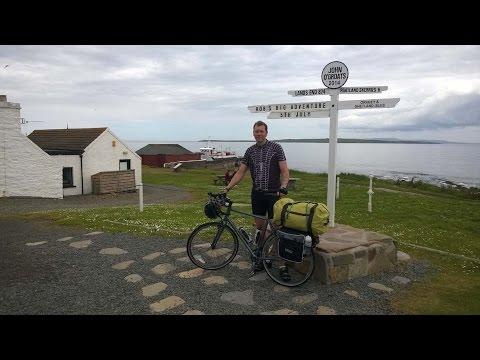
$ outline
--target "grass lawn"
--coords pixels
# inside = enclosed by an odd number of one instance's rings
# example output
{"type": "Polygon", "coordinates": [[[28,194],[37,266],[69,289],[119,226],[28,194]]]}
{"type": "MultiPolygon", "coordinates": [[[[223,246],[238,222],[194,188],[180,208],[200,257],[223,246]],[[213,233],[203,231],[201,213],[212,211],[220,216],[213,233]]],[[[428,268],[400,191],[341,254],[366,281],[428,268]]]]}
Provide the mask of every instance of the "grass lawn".
{"type": "MultiPolygon", "coordinates": [[[[414,314],[480,314],[480,271],[477,263],[409,247],[407,244],[419,245],[480,259],[480,202],[477,194],[438,188],[424,184],[416,185],[374,179],[373,212],[367,212],[369,178],[364,175],[340,174],[340,197],[336,204],[336,222],[387,234],[399,241],[399,249],[418,259],[432,263],[432,271],[424,282],[415,283],[405,291],[399,293],[392,299],[392,305],[399,311],[414,314]]],[[[168,169],[143,167],[143,182],[147,184],[173,185],[186,189],[192,194],[193,200],[181,203],[156,205],[146,205],[142,213],[135,207],[65,210],[28,215],[34,217],[47,217],[60,224],[75,225],[114,232],[131,232],[138,234],[177,238],[183,242],[195,226],[208,220],[203,213],[203,206],[207,198],[207,192],[217,192],[223,187],[213,185],[213,175],[222,173],[222,169],[184,169],[178,173],[168,169]]],[[[326,204],[327,190],[327,175],[306,173],[291,170],[291,177],[301,178],[288,196],[297,201],[319,201],[326,204]]],[[[229,193],[229,197],[238,204],[239,209],[250,211],[250,178],[248,174],[244,181],[229,193]]],[[[247,227],[251,225],[253,219],[235,216],[240,224],[247,227]]]]}

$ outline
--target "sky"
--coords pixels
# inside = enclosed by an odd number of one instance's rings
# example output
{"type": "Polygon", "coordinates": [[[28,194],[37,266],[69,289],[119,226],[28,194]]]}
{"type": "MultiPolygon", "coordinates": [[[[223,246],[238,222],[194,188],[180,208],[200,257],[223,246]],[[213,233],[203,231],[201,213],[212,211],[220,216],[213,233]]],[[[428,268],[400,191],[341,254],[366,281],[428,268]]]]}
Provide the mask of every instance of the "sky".
{"type": "Polygon", "coordinates": [[[34,46],[0,45],[0,94],[7,95],[8,101],[21,104],[21,115],[29,123],[21,126],[24,133],[39,129],[96,127],[108,127],[119,137],[126,140],[165,141],[193,141],[202,139],[253,140],[252,125],[256,120],[264,120],[269,126],[269,139],[296,138],[327,138],[329,134],[329,119],[266,119],[267,113],[251,114],[246,107],[251,105],[323,101],[331,100],[328,95],[299,97],[288,96],[288,90],[323,88],[321,73],[327,63],[340,60],[349,68],[349,78],[344,86],[388,86],[388,90],[379,94],[340,95],[340,100],[384,98],[401,98],[396,107],[387,109],[339,110],[338,138],[394,138],[410,140],[438,140],[480,143],[480,46],[440,45],[382,46],[342,45],[287,45],[263,46],[226,45],[92,46],[34,46]]]}

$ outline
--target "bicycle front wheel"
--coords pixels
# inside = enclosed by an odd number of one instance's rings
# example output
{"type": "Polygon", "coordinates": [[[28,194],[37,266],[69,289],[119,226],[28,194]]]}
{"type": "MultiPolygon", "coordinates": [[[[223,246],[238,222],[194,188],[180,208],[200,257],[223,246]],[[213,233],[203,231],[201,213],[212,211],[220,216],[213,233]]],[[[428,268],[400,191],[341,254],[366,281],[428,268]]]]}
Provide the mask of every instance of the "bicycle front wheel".
{"type": "Polygon", "coordinates": [[[216,270],[222,268],[232,261],[238,252],[238,237],[230,226],[217,222],[211,222],[200,225],[194,229],[188,239],[186,247],[188,256],[195,265],[206,270],[216,270]]]}
{"type": "Polygon", "coordinates": [[[314,272],[315,265],[313,249],[310,249],[309,253],[304,255],[301,262],[293,262],[280,257],[279,252],[279,237],[273,232],[266,240],[262,250],[263,264],[268,275],[276,282],[284,286],[290,287],[299,286],[308,280],[314,272]]]}

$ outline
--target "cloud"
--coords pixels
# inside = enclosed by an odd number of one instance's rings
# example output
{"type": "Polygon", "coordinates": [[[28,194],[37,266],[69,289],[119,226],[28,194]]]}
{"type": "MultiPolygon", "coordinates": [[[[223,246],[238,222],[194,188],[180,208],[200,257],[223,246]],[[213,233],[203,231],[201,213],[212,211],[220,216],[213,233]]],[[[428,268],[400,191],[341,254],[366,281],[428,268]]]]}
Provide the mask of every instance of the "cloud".
{"type": "MultiPolygon", "coordinates": [[[[390,89],[377,97],[400,97],[401,101],[395,108],[382,110],[342,111],[339,125],[341,129],[374,133],[380,131],[403,131],[407,136],[415,130],[454,129],[467,126],[478,127],[480,83],[480,46],[298,46],[294,45],[272,46],[0,46],[0,94],[7,94],[9,100],[21,103],[23,114],[31,120],[44,120],[37,128],[54,127],[68,119],[74,123],[92,126],[112,126],[117,133],[134,134],[136,138],[148,137],[154,132],[179,139],[194,140],[199,137],[243,138],[251,136],[250,122],[266,118],[266,114],[254,115],[249,113],[246,106],[259,104],[317,101],[328,100],[328,96],[295,98],[288,95],[287,90],[323,87],[320,77],[323,66],[333,60],[341,60],[349,67],[350,76],[346,86],[388,85],[390,89]],[[10,64],[6,69],[1,64],[10,64]]],[[[316,137],[328,134],[328,119],[303,119],[288,121],[268,120],[277,137],[316,137]]],[[[364,95],[344,95],[342,99],[377,98],[374,94],[364,95]]]]}
{"type": "Polygon", "coordinates": [[[348,124],[342,128],[353,130],[364,130],[373,128],[384,131],[388,130],[393,131],[412,131],[442,129],[448,129],[460,127],[475,126],[480,126],[480,93],[473,94],[443,96],[432,101],[426,99],[424,105],[420,107],[407,109],[400,113],[401,115],[394,113],[395,109],[383,110],[381,115],[377,114],[373,119],[365,121],[361,124],[355,123],[356,118],[350,118],[348,124]]]}

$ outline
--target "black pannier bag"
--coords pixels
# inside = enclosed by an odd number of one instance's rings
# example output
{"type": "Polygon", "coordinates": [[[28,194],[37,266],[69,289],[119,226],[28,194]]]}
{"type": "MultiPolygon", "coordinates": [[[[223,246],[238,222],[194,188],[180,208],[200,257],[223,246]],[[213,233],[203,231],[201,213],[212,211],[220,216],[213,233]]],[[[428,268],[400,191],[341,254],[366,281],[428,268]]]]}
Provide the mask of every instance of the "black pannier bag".
{"type": "Polygon", "coordinates": [[[299,263],[302,262],[303,258],[305,238],[305,235],[298,231],[286,228],[282,228],[281,230],[277,230],[277,234],[279,238],[279,249],[278,247],[279,256],[283,259],[299,263]]]}

